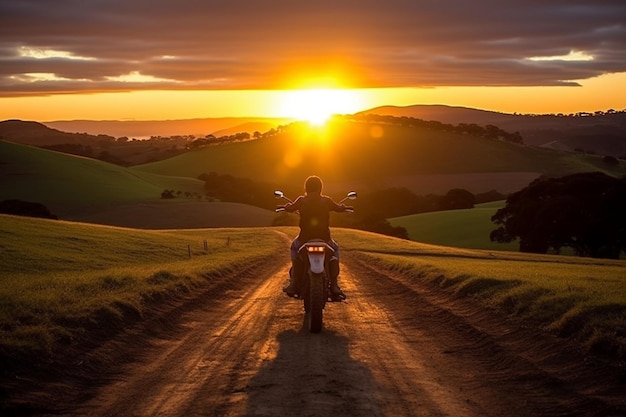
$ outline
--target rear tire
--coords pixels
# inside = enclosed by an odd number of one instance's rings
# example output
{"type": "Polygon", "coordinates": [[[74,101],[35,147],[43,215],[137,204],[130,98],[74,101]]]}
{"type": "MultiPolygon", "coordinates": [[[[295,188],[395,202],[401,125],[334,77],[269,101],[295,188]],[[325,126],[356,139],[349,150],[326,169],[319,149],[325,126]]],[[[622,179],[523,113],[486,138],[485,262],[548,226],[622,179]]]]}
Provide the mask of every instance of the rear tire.
{"type": "Polygon", "coordinates": [[[301,299],[303,300],[304,310],[307,315],[311,310],[311,293],[310,289],[311,285],[311,278],[308,273],[304,278],[301,286],[302,290],[302,294],[300,294],[301,299]]]}
{"type": "Polygon", "coordinates": [[[324,286],[325,280],[323,274],[313,274],[310,278],[309,306],[309,326],[310,332],[315,333],[321,332],[323,320],[323,311],[325,302],[324,295],[324,286]]]}

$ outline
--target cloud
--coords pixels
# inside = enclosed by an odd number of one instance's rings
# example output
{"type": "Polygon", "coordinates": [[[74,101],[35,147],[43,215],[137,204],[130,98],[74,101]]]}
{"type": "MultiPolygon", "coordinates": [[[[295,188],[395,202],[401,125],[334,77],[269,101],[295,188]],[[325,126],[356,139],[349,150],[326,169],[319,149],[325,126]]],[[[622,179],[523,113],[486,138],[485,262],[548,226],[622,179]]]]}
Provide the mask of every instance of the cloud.
{"type": "Polygon", "coordinates": [[[0,96],[8,96],[144,89],[259,89],[288,88],[301,81],[336,78],[343,84],[354,87],[513,86],[576,85],[576,81],[608,73],[626,71],[626,5],[623,1],[599,0],[589,4],[578,1],[496,0],[455,1],[449,0],[355,0],[302,2],[281,0],[177,0],[116,0],[87,2],[80,0],[0,0],[0,96]],[[31,74],[48,74],[40,78],[31,74]]]}

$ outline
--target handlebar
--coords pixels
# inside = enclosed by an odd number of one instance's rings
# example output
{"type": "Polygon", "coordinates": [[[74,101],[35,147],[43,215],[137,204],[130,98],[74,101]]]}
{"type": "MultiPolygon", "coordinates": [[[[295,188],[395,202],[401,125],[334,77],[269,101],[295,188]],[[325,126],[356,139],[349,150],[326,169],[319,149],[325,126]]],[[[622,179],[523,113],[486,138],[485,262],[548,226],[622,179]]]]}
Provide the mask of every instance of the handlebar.
{"type": "MultiPolygon", "coordinates": [[[[278,213],[286,211],[284,207],[276,207],[275,212],[278,213]]],[[[345,212],[354,213],[354,208],[347,208],[346,207],[345,212]]]]}
{"type": "MultiPolygon", "coordinates": [[[[294,202],[287,197],[286,197],[282,191],[278,190],[277,190],[273,192],[275,193],[274,194],[277,199],[283,199],[289,202],[289,203],[293,203],[294,202]]],[[[353,191],[352,191],[347,194],[345,198],[342,199],[338,204],[342,204],[345,200],[350,199],[352,200],[357,198],[357,192],[353,191]]],[[[278,206],[275,210],[277,213],[285,211],[285,210],[284,206],[278,206]]],[[[346,208],[346,212],[354,213],[354,208],[346,208]]]]}

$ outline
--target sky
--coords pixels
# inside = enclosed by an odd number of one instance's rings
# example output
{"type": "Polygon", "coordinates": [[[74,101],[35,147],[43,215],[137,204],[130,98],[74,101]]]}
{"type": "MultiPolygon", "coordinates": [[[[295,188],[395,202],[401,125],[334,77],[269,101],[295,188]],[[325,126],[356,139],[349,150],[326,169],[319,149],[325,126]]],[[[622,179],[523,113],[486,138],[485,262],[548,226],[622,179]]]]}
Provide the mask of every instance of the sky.
{"type": "Polygon", "coordinates": [[[45,121],[75,119],[170,119],[225,116],[290,117],[323,105],[326,111],[350,113],[381,105],[446,104],[514,113],[567,113],[626,108],[626,3],[622,0],[540,0],[340,0],[293,1],[273,0],[0,0],[0,119],[14,118],[45,121]]]}

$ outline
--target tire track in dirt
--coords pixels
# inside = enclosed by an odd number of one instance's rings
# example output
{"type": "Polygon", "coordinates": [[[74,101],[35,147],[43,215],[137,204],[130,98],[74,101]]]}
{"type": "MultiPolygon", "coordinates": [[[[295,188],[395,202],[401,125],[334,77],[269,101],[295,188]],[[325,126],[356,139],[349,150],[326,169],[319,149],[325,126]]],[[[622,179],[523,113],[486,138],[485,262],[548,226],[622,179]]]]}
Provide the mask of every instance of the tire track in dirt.
{"type": "MultiPolygon", "coordinates": [[[[454,391],[440,375],[432,370],[433,366],[426,354],[430,349],[420,349],[419,345],[427,345],[432,343],[423,332],[413,331],[411,340],[407,340],[407,336],[401,329],[402,323],[397,322],[390,310],[380,301],[380,297],[385,295],[372,290],[352,269],[344,267],[342,283],[345,291],[350,294],[349,305],[342,313],[342,329],[350,339],[352,356],[366,365],[371,371],[377,383],[378,391],[374,393],[377,397],[381,407],[381,415],[392,416],[461,416],[486,415],[481,413],[475,414],[470,405],[454,391]]],[[[401,308],[401,304],[394,307],[401,308]]]]}
{"type": "Polygon", "coordinates": [[[277,303],[270,299],[272,294],[279,294],[281,284],[272,277],[259,277],[258,283],[243,290],[231,290],[215,299],[207,300],[206,307],[191,311],[183,318],[184,328],[183,336],[178,338],[165,338],[152,341],[152,346],[144,352],[143,356],[123,370],[121,379],[101,390],[96,397],[78,409],[73,415],[106,416],[130,415],[135,416],[191,416],[210,415],[219,416],[238,415],[245,398],[243,394],[246,379],[258,366],[258,362],[263,360],[261,348],[267,338],[268,318],[274,315],[277,303]]]}
{"type": "MultiPolygon", "coordinates": [[[[568,343],[534,329],[526,328],[472,303],[470,299],[456,299],[436,287],[390,273],[353,259],[349,263],[352,279],[365,300],[374,300],[374,305],[363,304],[363,308],[369,310],[378,309],[387,322],[387,332],[415,363],[426,367],[415,374],[405,373],[399,368],[385,370],[388,362],[384,361],[372,368],[382,382],[400,392],[406,385],[407,398],[430,398],[435,408],[429,410],[429,402],[411,402],[404,410],[396,408],[391,400],[389,409],[396,415],[556,416],[626,416],[626,386],[622,372],[607,364],[584,356],[568,343]],[[449,397],[456,398],[458,408],[456,414],[450,408],[449,397]],[[417,409],[406,411],[412,404],[425,409],[423,414],[417,409]],[[406,379],[414,380],[412,389],[406,379]]],[[[382,342],[379,349],[386,349],[382,342]]],[[[379,355],[371,355],[373,360],[379,355]]]]}

